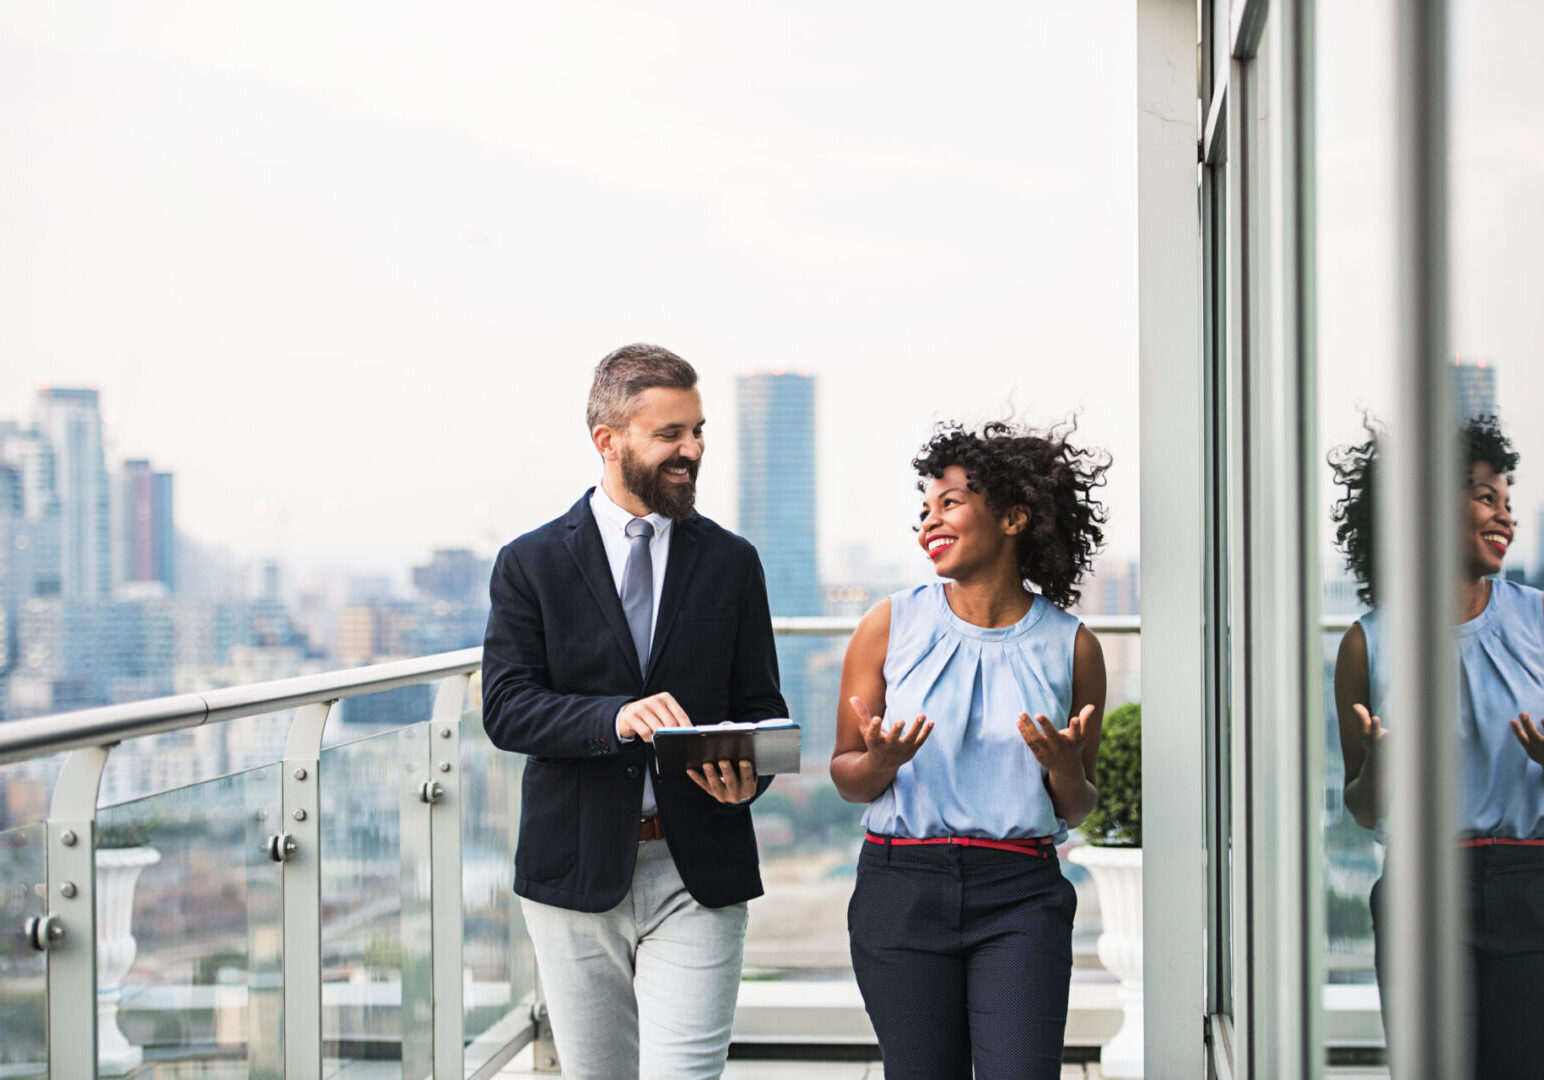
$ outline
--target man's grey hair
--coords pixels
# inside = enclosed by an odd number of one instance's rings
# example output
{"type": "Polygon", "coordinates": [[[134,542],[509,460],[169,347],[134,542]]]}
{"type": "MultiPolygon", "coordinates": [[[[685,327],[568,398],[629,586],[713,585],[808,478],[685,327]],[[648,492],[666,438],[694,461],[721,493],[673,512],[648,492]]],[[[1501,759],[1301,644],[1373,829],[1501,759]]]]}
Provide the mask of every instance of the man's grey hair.
{"type": "Polygon", "coordinates": [[[588,399],[586,418],[590,432],[601,425],[625,430],[635,409],[635,398],[645,390],[658,387],[693,390],[697,382],[697,374],[690,364],[669,350],[656,345],[637,343],[624,346],[607,355],[596,366],[588,399]]]}

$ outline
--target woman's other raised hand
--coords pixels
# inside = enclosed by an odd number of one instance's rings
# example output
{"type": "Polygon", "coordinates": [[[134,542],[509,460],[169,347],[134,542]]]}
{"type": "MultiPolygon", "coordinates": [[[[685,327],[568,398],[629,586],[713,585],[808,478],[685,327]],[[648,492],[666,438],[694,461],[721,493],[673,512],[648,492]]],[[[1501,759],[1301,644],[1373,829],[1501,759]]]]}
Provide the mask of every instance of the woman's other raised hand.
{"type": "Polygon", "coordinates": [[[1086,738],[1085,727],[1094,711],[1094,706],[1090,704],[1069,719],[1067,728],[1059,729],[1042,713],[1031,718],[1027,713],[1020,713],[1017,724],[1020,734],[1042,766],[1050,772],[1082,776],[1084,768],[1082,758],[1086,738]]]}
{"type": "Polygon", "coordinates": [[[1531,760],[1544,766],[1544,728],[1537,722],[1533,721],[1528,713],[1521,713],[1511,720],[1510,724],[1518,740],[1531,760]]]}

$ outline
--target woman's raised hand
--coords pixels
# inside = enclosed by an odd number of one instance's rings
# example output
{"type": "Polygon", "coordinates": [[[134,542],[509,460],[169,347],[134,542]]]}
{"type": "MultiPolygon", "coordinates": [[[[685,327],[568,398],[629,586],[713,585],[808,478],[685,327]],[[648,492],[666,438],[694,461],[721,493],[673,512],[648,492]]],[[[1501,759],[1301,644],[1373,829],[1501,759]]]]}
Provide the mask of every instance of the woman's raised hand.
{"type": "Polygon", "coordinates": [[[1352,707],[1361,723],[1361,734],[1365,757],[1360,775],[1366,775],[1370,772],[1376,775],[1381,766],[1381,743],[1387,733],[1378,716],[1371,714],[1366,705],[1356,704],[1352,707]]]}
{"type": "Polygon", "coordinates": [[[902,719],[886,732],[883,717],[873,715],[861,698],[854,696],[849,699],[859,721],[859,731],[864,741],[869,759],[874,765],[886,768],[898,768],[912,758],[929,736],[934,725],[922,715],[918,715],[909,726],[902,719]]]}
{"type": "Polygon", "coordinates": [[[1026,713],[1021,713],[1017,722],[1018,731],[1041,765],[1050,772],[1083,775],[1082,755],[1086,738],[1085,726],[1095,711],[1091,703],[1069,719],[1067,728],[1059,729],[1042,713],[1032,718],[1026,713]]]}
{"type": "Polygon", "coordinates": [[[1361,723],[1361,730],[1364,744],[1370,752],[1374,750],[1387,733],[1379,717],[1372,715],[1367,707],[1361,704],[1354,704],[1353,709],[1361,723]]]}
{"type": "Polygon", "coordinates": [[[1514,733],[1532,761],[1544,764],[1544,727],[1533,721],[1527,713],[1521,713],[1510,721],[1514,733]]]}

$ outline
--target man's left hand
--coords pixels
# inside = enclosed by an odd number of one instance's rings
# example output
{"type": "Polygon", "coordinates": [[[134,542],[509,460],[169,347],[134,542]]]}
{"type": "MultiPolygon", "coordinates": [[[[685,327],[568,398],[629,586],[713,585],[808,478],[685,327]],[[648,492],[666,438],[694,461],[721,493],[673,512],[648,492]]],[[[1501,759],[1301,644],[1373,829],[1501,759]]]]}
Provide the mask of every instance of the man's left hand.
{"type": "Polygon", "coordinates": [[[737,769],[728,759],[716,763],[706,762],[699,768],[687,768],[687,773],[694,783],[718,801],[727,804],[743,803],[757,793],[757,778],[750,760],[740,760],[737,769]]]}

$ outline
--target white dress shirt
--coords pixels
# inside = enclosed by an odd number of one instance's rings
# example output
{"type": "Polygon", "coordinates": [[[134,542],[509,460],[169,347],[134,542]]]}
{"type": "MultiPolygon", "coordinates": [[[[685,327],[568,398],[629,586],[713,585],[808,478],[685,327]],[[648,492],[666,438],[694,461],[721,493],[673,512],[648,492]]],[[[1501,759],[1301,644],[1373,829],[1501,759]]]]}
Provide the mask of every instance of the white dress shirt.
{"type": "MultiPolygon", "coordinates": [[[[620,598],[631,541],[625,535],[626,526],[635,516],[617,505],[605,492],[602,484],[597,484],[590,500],[590,506],[602,540],[615,587],[620,598]]],[[[651,651],[654,628],[657,624],[660,602],[668,558],[672,521],[656,512],[642,516],[654,527],[654,535],[649,544],[652,568],[652,619],[650,633],[651,651]]],[[[640,818],[653,817],[657,809],[651,773],[645,771],[640,818]]],[[[622,737],[618,727],[618,737],[630,743],[631,739],[622,737]]]]}

